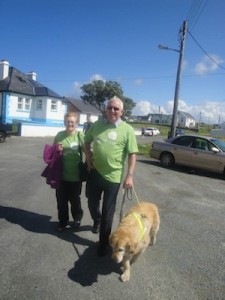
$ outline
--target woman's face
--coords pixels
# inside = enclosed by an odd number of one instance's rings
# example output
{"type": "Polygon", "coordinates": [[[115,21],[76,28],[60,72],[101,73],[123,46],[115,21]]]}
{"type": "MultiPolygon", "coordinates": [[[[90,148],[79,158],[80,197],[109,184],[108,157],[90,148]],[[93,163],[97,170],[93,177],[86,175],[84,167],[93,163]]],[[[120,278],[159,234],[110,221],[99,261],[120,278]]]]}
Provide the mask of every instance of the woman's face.
{"type": "Polygon", "coordinates": [[[77,124],[77,118],[74,116],[69,116],[71,117],[67,117],[65,121],[65,124],[67,133],[71,133],[75,132],[77,124]]]}

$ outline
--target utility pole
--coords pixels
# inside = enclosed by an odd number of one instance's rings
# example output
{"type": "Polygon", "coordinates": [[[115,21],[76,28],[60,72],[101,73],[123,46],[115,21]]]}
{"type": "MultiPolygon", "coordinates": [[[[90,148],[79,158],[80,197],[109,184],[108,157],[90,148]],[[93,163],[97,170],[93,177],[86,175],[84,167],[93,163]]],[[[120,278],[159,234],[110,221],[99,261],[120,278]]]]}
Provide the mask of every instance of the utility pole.
{"type": "Polygon", "coordinates": [[[181,30],[180,45],[179,56],[179,60],[177,72],[175,89],[174,102],[173,112],[172,119],[171,128],[170,137],[174,137],[175,135],[177,123],[177,116],[178,110],[179,96],[180,88],[181,74],[182,66],[184,51],[185,42],[187,26],[187,22],[185,21],[184,20],[183,25],[181,30]]]}

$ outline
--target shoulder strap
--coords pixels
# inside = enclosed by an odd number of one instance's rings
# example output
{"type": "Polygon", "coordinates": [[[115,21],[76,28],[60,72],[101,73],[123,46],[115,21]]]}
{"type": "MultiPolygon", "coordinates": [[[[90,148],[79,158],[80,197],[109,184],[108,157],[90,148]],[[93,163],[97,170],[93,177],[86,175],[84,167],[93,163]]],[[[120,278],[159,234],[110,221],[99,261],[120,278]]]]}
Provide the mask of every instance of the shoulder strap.
{"type": "Polygon", "coordinates": [[[78,135],[79,146],[79,150],[81,161],[84,160],[82,159],[83,157],[81,146],[81,141],[80,132],[79,130],[77,135],[78,135]]]}

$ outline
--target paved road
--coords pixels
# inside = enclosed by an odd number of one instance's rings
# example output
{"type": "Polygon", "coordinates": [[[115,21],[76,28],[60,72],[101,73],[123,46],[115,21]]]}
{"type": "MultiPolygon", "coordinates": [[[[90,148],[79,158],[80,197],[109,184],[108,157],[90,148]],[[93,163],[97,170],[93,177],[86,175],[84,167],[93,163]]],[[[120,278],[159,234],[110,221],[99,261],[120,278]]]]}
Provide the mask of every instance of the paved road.
{"type": "MultiPolygon", "coordinates": [[[[109,299],[135,299],[169,300],[173,299],[192,300],[218,300],[225,299],[225,196],[224,181],[221,176],[196,173],[192,174],[186,169],[165,170],[160,167],[158,163],[148,158],[138,157],[136,172],[134,177],[136,194],[140,200],[147,200],[158,204],[161,217],[161,226],[155,246],[148,249],[132,267],[131,280],[125,284],[119,281],[120,266],[115,264],[109,257],[100,258],[96,256],[96,248],[97,236],[90,232],[92,222],[89,215],[84,194],[82,196],[83,207],[85,212],[80,231],[75,233],[71,228],[63,233],[56,233],[57,215],[54,191],[47,186],[40,174],[45,165],[42,160],[42,152],[45,143],[52,142],[52,138],[34,138],[10,137],[5,144],[0,144],[0,265],[0,299],[42,299],[46,300],[77,299],[92,300],[109,299]]],[[[119,214],[122,197],[122,190],[118,199],[118,205],[114,221],[114,227],[118,224],[119,214]]],[[[126,202],[125,210],[137,203],[134,196],[132,201],[126,202]]]]}

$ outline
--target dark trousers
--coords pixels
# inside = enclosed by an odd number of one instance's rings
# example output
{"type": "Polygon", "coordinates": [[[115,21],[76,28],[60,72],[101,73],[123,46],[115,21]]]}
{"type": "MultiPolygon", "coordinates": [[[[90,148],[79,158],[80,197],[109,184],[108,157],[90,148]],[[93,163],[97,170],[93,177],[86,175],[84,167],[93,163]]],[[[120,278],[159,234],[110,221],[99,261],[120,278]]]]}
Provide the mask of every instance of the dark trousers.
{"type": "Polygon", "coordinates": [[[69,220],[69,211],[68,202],[70,202],[71,208],[71,213],[74,220],[75,221],[79,221],[82,219],[83,215],[83,211],[81,205],[81,201],[80,197],[82,185],[82,182],[74,182],[62,181],[59,188],[56,191],[57,206],[58,212],[58,218],[61,226],[66,226],[69,220]]]}
{"type": "Polygon", "coordinates": [[[88,205],[91,216],[94,222],[100,222],[100,244],[104,245],[108,245],[108,241],[112,226],[114,213],[115,213],[117,195],[120,187],[120,183],[113,183],[106,180],[95,170],[91,170],[88,180],[86,184],[86,195],[88,199],[88,205]],[[102,195],[103,192],[103,196],[102,211],[100,208],[100,202],[102,195]]]}

